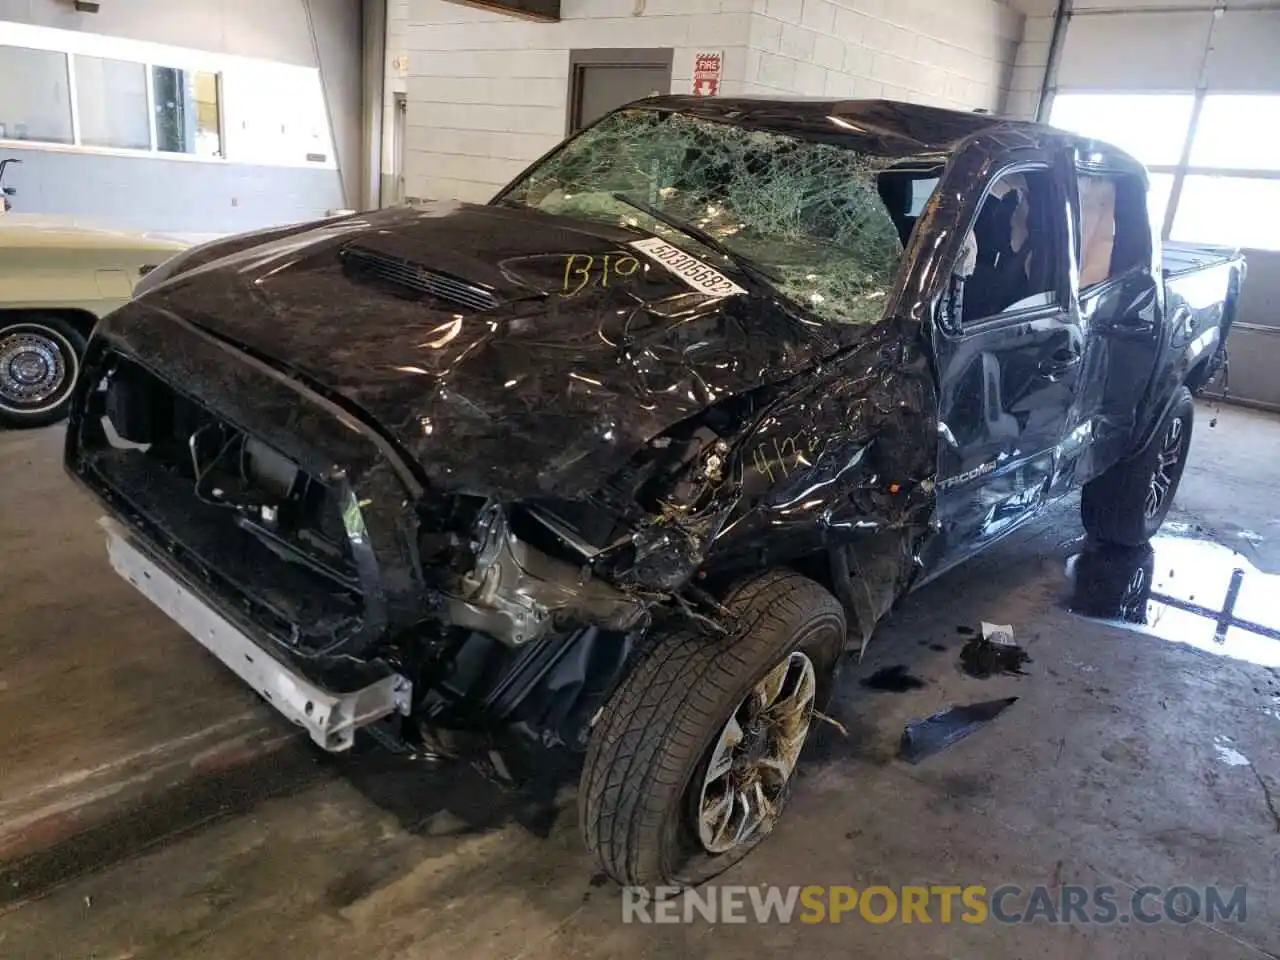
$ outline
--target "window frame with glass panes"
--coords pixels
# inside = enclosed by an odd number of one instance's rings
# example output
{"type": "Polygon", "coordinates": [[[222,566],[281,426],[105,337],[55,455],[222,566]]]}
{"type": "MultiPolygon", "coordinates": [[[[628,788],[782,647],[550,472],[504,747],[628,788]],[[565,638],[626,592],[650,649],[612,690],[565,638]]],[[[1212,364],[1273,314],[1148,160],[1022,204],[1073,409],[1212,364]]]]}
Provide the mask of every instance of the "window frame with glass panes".
{"type": "Polygon", "coordinates": [[[1115,144],[1146,165],[1150,183],[1148,205],[1156,229],[1164,240],[1280,251],[1280,93],[1248,92],[1208,89],[1173,93],[1159,92],[1090,91],[1062,89],[1051,98],[1050,124],[1115,144]]]}
{"type": "Polygon", "coordinates": [[[0,79],[11,73],[22,78],[22,84],[1,84],[9,90],[11,103],[0,95],[0,141],[18,145],[74,147],[92,151],[225,161],[225,115],[221,73],[124,58],[0,43],[0,79]]]}

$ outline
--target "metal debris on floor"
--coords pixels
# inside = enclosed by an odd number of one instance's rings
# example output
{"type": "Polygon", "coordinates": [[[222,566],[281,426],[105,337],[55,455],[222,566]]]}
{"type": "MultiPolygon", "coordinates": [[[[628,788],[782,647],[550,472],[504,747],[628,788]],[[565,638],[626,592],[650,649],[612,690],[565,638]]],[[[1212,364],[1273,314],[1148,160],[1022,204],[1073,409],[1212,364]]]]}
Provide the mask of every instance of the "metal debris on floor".
{"type": "Polygon", "coordinates": [[[1022,676],[1026,674],[1022,668],[1032,661],[1023,648],[1014,642],[1012,626],[1004,625],[994,625],[983,621],[981,635],[972,636],[962,648],[960,655],[960,666],[963,672],[974,678],[987,679],[996,675],[1022,676]]]}
{"type": "Polygon", "coordinates": [[[913,764],[917,764],[948,747],[964,739],[984,726],[1018,700],[1017,696],[962,706],[953,707],[920,720],[912,721],[905,727],[898,754],[901,759],[913,764]]]}
{"type": "Polygon", "coordinates": [[[1015,646],[1013,630],[1012,625],[999,625],[981,621],[981,634],[982,638],[992,643],[1008,646],[1015,646]]]}

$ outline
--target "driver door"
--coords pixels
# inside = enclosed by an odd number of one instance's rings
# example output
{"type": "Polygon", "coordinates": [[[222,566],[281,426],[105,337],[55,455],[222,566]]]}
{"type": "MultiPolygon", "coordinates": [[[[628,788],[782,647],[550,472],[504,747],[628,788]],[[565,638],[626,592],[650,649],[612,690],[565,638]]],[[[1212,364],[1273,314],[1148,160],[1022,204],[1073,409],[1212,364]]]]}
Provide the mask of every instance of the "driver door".
{"type": "Polygon", "coordinates": [[[948,318],[935,326],[935,346],[940,384],[937,507],[941,527],[933,558],[935,574],[973,554],[1033,516],[1048,499],[1061,446],[1070,425],[1083,355],[1083,336],[1071,300],[1069,241],[1062,176],[1047,160],[1006,167],[988,182],[955,267],[948,318]]]}

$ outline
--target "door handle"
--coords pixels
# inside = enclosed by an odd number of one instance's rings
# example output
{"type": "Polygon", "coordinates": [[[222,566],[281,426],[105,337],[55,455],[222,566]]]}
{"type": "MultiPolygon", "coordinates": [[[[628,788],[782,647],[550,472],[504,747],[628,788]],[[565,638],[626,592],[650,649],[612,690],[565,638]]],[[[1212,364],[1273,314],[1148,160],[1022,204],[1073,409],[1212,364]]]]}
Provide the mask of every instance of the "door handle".
{"type": "Polygon", "coordinates": [[[1060,377],[1081,364],[1083,357],[1082,353],[1063,349],[1056,352],[1048,358],[1040,363],[1038,369],[1042,376],[1052,379],[1060,377]]]}

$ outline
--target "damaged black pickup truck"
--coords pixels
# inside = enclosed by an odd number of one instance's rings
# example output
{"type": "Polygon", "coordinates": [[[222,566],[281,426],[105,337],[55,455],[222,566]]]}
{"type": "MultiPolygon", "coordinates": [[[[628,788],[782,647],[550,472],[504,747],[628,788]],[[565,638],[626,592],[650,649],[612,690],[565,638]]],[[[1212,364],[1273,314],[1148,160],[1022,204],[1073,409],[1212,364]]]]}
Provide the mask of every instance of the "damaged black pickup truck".
{"type": "Polygon", "coordinates": [[[542,748],[586,752],[579,794],[582,835],[607,872],[623,883],[695,883],[727,867],[770,833],[789,795],[798,757],[846,651],[859,650],[894,601],[1083,486],[1083,525],[1097,538],[1132,545],[1152,536],[1170,507],[1189,448],[1194,392],[1219,370],[1245,267],[1232,251],[1161,247],[1151,231],[1144,169],[1117,149],[1039,125],[902,104],[659,97],[614,112],[543,158],[486,206],[438,202],[225,239],[182,254],[145,278],[134,301],[100,323],[89,345],[67,435],[67,467],[104,505],[112,565],[324,748],[343,751],[362,727],[390,746],[445,757],[480,748],[501,771],[500,740],[516,733],[542,748]]]}

